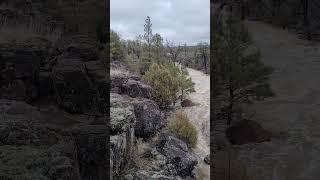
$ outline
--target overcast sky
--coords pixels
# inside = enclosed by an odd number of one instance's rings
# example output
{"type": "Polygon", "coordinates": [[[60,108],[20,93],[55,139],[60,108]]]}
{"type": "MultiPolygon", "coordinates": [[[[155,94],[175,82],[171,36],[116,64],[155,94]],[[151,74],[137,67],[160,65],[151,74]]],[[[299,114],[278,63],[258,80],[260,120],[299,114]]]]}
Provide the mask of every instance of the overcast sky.
{"type": "Polygon", "coordinates": [[[209,42],[210,38],[210,0],[111,0],[111,18],[111,28],[120,34],[123,39],[135,39],[139,34],[143,34],[145,20],[148,15],[151,18],[153,34],[158,33],[166,40],[166,39],[175,41],[177,43],[185,43],[193,45],[199,42],[209,42]]]}

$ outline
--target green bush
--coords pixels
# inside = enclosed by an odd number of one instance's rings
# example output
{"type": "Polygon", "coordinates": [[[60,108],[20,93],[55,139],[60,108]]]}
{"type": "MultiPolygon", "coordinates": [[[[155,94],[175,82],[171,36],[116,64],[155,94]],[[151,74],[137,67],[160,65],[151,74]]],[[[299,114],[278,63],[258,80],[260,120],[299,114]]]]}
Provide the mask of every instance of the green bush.
{"type": "Polygon", "coordinates": [[[124,59],[124,51],[123,44],[121,42],[120,38],[118,34],[112,30],[110,32],[110,60],[113,61],[123,61],[124,59]]]}
{"type": "Polygon", "coordinates": [[[187,143],[189,147],[195,147],[197,143],[198,134],[197,130],[193,124],[190,121],[187,115],[182,111],[177,111],[171,116],[170,121],[168,126],[170,131],[178,137],[187,143]]]}
{"type": "Polygon", "coordinates": [[[146,72],[143,77],[143,80],[153,88],[153,96],[155,100],[159,105],[162,108],[167,108],[171,105],[175,103],[177,99],[177,94],[179,91],[179,86],[177,78],[173,76],[169,69],[165,65],[161,65],[153,63],[150,67],[146,72]]]}

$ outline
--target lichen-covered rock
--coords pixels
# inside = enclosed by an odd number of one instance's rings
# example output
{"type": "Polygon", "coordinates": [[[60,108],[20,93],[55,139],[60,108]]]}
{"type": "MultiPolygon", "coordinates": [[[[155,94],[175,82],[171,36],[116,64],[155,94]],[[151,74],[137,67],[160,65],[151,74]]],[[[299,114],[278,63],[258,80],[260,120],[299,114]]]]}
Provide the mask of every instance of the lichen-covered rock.
{"type": "Polygon", "coordinates": [[[78,171],[73,164],[74,161],[70,158],[64,155],[63,152],[49,149],[45,149],[35,148],[28,146],[10,146],[6,145],[4,146],[0,146],[0,157],[1,161],[0,170],[0,179],[19,179],[24,180],[31,179],[42,180],[57,179],[76,180],[80,178],[78,171]]]}
{"type": "Polygon", "coordinates": [[[161,133],[159,138],[160,142],[157,149],[161,153],[168,158],[168,161],[174,165],[176,170],[179,175],[183,177],[190,176],[192,171],[194,167],[198,163],[196,159],[188,150],[186,143],[185,143],[179,139],[167,133],[161,133]]]}
{"type": "Polygon", "coordinates": [[[135,98],[137,97],[141,97],[149,99],[152,97],[152,88],[148,85],[145,84],[140,81],[137,81],[135,80],[130,79],[124,84],[123,89],[124,93],[129,95],[130,96],[135,98]]]}
{"type": "Polygon", "coordinates": [[[63,108],[69,112],[74,113],[83,113],[97,108],[101,113],[106,113],[108,83],[106,80],[107,70],[100,61],[97,50],[99,45],[89,35],[71,35],[66,37],[57,46],[61,54],[53,67],[52,74],[52,78],[53,86],[57,102],[63,108]]]}
{"type": "Polygon", "coordinates": [[[133,176],[130,177],[133,177],[133,180],[143,180],[147,179],[154,180],[179,180],[182,178],[172,176],[168,176],[164,175],[159,172],[155,171],[150,171],[140,170],[136,172],[135,172],[133,176]]]}
{"type": "Polygon", "coordinates": [[[32,49],[30,49],[24,45],[19,46],[11,43],[12,44],[1,44],[0,47],[0,98],[4,98],[14,100],[18,100],[30,102],[34,100],[37,96],[38,92],[36,85],[39,72],[40,68],[40,57],[38,57],[32,49]]]}
{"type": "Polygon", "coordinates": [[[132,97],[144,97],[149,98],[151,97],[150,93],[151,91],[150,87],[140,82],[140,77],[137,76],[126,71],[122,69],[114,69],[116,70],[111,70],[110,75],[111,84],[111,88],[110,93],[126,94],[132,97]],[[142,91],[146,93],[148,94],[142,94],[142,91]]]}
{"type": "Polygon", "coordinates": [[[128,163],[132,154],[131,153],[133,149],[135,141],[134,130],[136,120],[133,107],[129,102],[127,98],[118,94],[113,94],[112,92],[110,99],[111,108],[110,109],[110,124],[111,130],[110,128],[111,133],[110,140],[110,160],[111,160],[110,164],[112,171],[112,177],[118,177],[122,171],[128,163]]]}
{"type": "Polygon", "coordinates": [[[135,135],[139,137],[148,138],[155,134],[158,130],[164,126],[164,119],[163,115],[160,110],[158,105],[153,101],[148,99],[139,99],[134,102],[134,112],[136,117],[135,134],[135,135]]]}
{"type": "Polygon", "coordinates": [[[0,145],[12,145],[19,146],[17,145],[49,146],[57,143],[60,137],[56,132],[47,127],[41,123],[41,117],[39,111],[34,107],[30,105],[23,102],[9,100],[5,100],[1,99],[0,102],[0,112],[4,112],[1,114],[0,129],[0,145]]]}
{"type": "Polygon", "coordinates": [[[102,125],[85,125],[76,127],[71,130],[72,136],[74,140],[75,145],[77,148],[77,159],[79,163],[80,174],[83,179],[90,179],[103,180],[108,177],[107,166],[107,148],[106,144],[107,136],[107,127],[102,125]]]}

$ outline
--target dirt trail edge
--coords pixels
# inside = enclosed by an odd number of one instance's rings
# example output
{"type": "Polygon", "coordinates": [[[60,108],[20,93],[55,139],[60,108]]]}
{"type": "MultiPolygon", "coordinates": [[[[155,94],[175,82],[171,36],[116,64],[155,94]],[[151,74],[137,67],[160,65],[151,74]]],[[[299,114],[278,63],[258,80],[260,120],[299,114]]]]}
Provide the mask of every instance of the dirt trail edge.
{"type": "Polygon", "coordinates": [[[210,166],[204,163],[204,157],[210,153],[210,76],[206,75],[200,71],[188,68],[188,71],[192,80],[195,84],[195,92],[189,95],[189,99],[197,105],[190,107],[185,107],[184,110],[188,115],[191,121],[196,127],[198,131],[198,140],[196,148],[193,150],[198,160],[197,170],[199,174],[201,174],[203,180],[209,179],[210,171],[210,166]]]}

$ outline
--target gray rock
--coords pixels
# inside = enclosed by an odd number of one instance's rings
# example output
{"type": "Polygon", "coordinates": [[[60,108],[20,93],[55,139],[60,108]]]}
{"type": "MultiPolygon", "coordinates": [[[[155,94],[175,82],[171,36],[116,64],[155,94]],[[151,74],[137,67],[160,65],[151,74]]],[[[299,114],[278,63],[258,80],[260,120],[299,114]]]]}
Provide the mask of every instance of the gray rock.
{"type": "Polygon", "coordinates": [[[132,112],[131,108],[112,108],[114,107],[110,108],[111,119],[110,124],[111,128],[111,132],[115,132],[119,133],[127,130],[131,124],[134,124],[135,122],[135,117],[133,111],[132,112]]]}
{"type": "Polygon", "coordinates": [[[107,70],[99,60],[97,51],[98,45],[93,39],[87,35],[71,35],[73,36],[68,36],[57,45],[59,51],[61,51],[56,63],[53,67],[52,74],[53,87],[58,104],[67,111],[71,113],[81,113],[89,111],[97,110],[101,113],[107,113],[107,105],[108,83],[106,80],[107,70]]]}
{"type": "Polygon", "coordinates": [[[76,127],[71,130],[72,136],[74,140],[75,145],[77,148],[77,154],[76,156],[79,164],[80,174],[83,179],[90,179],[103,180],[108,177],[108,172],[106,171],[107,167],[107,148],[106,144],[107,136],[107,130],[106,126],[102,125],[86,125],[84,126],[80,126],[76,127]]]}
{"type": "Polygon", "coordinates": [[[14,100],[19,100],[29,102],[33,101],[37,96],[37,92],[38,90],[36,86],[39,72],[40,68],[40,58],[29,48],[24,45],[18,46],[14,44],[1,44],[0,47],[0,98],[4,98],[14,100]]]}
{"type": "Polygon", "coordinates": [[[134,174],[133,179],[136,180],[143,180],[147,179],[154,180],[176,180],[180,179],[179,177],[169,176],[164,175],[157,171],[150,171],[140,170],[135,173],[134,174]]]}
{"type": "Polygon", "coordinates": [[[166,133],[161,133],[159,139],[160,137],[160,142],[157,149],[158,149],[160,153],[161,153],[168,158],[168,161],[174,165],[176,170],[179,175],[183,177],[190,176],[192,171],[194,167],[198,163],[196,159],[188,150],[187,144],[182,141],[182,140],[178,139],[171,135],[166,133]]]}
{"type": "Polygon", "coordinates": [[[210,154],[208,155],[206,155],[204,159],[204,161],[206,164],[210,165],[210,154]]]}
{"type": "Polygon", "coordinates": [[[135,98],[137,97],[141,97],[149,99],[152,97],[152,88],[148,85],[145,84],[140,81],[137,81],[135,80],[130,79],[124,84],[123,89],[124,93],[129,95],[130,96],[135,98]]]}
{"type": "Polygon", "coordinates": [[[21,179],[25,180],[30,179],[42,180],[57,179],[75,180],[80,178],[76,168],[73,163],[74,161],[70,158],[66,156],[60,151],[53,150],[49,149],[34,148],[29,146],[0,146],[1,157],[0,158],[2,163],[0,170],[0,177],[4,179],[21,179]]]}
{"type": "Polygon", "coordinates": [[[134,102],[134,112],[136,117],[135,134],[135,135],[139,137],[148,138],[155,134],[158,130],[164,126],[164,119],[163,115],[160,110],[159,107],[154,101],[146,99],[141,99],[134,102]]]}
{"type": "Polygon", "coordinates": [[[126,97],[116,94],[112,93],[110,99],[111,108],[110,109],[110,124],[111,128],[110,145],[110,152],[111,152],[110,156],[112,173],[112,177],[118,177],[126,166],[131,158],[133,148],[135,143],[134,128],[136,120],[133,107],[127,100],[126,97]]]}

